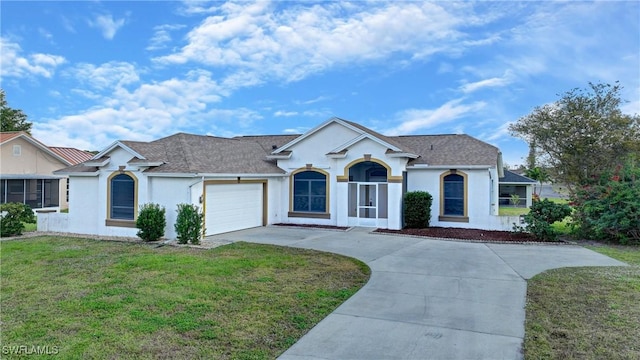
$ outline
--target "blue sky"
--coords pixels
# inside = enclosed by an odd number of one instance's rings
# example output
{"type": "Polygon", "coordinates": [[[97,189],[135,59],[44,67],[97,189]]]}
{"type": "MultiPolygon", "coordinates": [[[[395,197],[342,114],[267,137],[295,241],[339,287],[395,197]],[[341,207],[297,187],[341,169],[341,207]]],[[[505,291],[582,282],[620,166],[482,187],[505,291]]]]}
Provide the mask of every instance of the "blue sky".
{"type": "Polygon", "coordinates": [[[585,88],[589,82],[621,83],[626,103],[622,110],[630,114],[640,113],[640,1],[574,2],[417,2],[342,2],[320,1],[288,2],[54,1],[1,1],[1,84],[10,107],[23,110],[34,124],[32,134],[47,145],[101,150],[116,140],[152,140],[179,132],[222,136],[301,133],[334,116],[355,121],[387,135],[465,133],[500,147],[508,165],[521,164],[527,153],[527,144],[509,135],[507,126],[536,107],[559,99],[557,95],[576,87],[585,88]]]}

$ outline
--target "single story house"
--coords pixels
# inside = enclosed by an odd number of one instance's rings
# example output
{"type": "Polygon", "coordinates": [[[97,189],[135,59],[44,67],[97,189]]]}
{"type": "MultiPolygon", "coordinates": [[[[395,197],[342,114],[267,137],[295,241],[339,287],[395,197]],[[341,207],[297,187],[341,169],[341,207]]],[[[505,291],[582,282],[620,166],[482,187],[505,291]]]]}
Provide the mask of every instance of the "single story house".
{"type": "Polygon", "coordinates": [[[539,183],[537,181],[527,177],[505,169],[504,176],[499,179],[499,202],[500,206],[531,207],[533,199],[534,185],[539,183]],[[512,195],[517,195],[517,203],[514,204],[515,199],[512,195]]]}
{"type": "Polygon", "coordinates": [[[421,190],[430,192],[433,197],[431,226],[491,229],[511,229],[511,224],[498,216],[499,178],[504,176],[501,154],[498,148],[466,135],[385,136],[356,123],[338,118],[332,118],[301,135],[246,136],[227,138],[180,133],[150,142],[116,141],[89,160],[56,173],[69,176],[71,184],[68,232],[117,236],[136,236],[135,222],[140,204],[157,203],[167,208],[166,238],[175,238],[174,226],[178,203],[198,204],[205,216],[206,235],[278,223],[360,226],[394,229],[402,229],[402,197],[408,191],[421,190]]]}
{"type": "Polygon", "coordinates": [[[0,133],[0,203],[18,202],[26,204],[36,211],[57,211],[68,208],[68,185],[66,176],[53,174],[53,172],[82,162],[91,159],[93,154],[73,148],[65,147],[48,147],[25,132],[17,131],[0,133]]]}

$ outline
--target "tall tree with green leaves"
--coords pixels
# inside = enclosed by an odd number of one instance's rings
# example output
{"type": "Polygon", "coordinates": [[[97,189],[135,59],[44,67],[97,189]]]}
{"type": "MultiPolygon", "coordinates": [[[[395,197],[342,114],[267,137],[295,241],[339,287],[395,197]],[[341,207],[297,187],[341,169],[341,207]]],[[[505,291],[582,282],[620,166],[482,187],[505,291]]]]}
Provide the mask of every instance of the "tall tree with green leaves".
{"type": "Polygon", "coordinates": [[[586,184],[591,179],[624,163],[640,151],[640,116],[623,114],[619,107],[623,104],[620,94],[622,88],[617,81],[614,85],[589,83],[588,89],[573,89],[561,95],[559,100],[551,104],[537,107],[529,114],[521,118],[509,127],[511,134],[528,142],[538,156],[536,160],[539,166],[544,166],[553,180],[565,184],[572,191],[579,185],[586,184]]]}
{"type": "Polygon", "coordinates": [[[2,89],[0,89],[0,131],[24,131],[30,134],[32,123],[27,121],[27,115],[22,112],[22,110],[17,109],[13,109],[9,107],[5,98],[5,91],[2,89]]]}

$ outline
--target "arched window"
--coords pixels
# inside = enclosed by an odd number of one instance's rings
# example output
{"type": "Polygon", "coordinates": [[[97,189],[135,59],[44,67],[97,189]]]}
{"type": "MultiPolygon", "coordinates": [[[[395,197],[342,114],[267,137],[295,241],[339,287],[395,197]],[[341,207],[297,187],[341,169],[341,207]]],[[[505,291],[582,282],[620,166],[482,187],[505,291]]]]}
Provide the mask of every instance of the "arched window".
{"type": "Polygon", "coordinates": [[[109,178],[109,188],[110,192],[109,199],[109,219],[118,220],[134,220],[135,218],[136,201],[135,196],[135,190],[136,186],[134,178],[124,173],[116,175],[109,178]]]}
{"type": "Polygon", "coordinates": [[[445,221],[468,222],[467,207],[467,175],[461,172],[453,170],[445,173],[441,176],[441,211],[440,220],[445,221]]]}
{"type": "Polygon", "coordinates": [[[327,175],[316,171],[303,171],[293,174],[293,201],[292,212],[298,212],[327,213],[327,175]]]}

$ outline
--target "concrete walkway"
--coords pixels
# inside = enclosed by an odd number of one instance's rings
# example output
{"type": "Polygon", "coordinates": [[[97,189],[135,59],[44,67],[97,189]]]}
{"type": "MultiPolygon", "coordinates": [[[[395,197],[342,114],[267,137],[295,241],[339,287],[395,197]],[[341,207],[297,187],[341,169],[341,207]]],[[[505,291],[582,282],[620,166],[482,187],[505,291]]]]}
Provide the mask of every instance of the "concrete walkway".
{"type": "Polygon", "coordinates": [[[547,269],[572,266],[617,266],[626,264],[581,247],[568,245],[518,245],[460,242],[385,235],[370,233],[370,229],[356,228],[346,232],[273,226],[246,230],[210,237],[205,241],[242,241],[298,247],[338,253],[356,258],[368,264],[372,271],[370,280],[362,289],[323,320],[282,355],[279,359],[522,359],[521,347],[524,335],[526,280],[547,269]]]}

